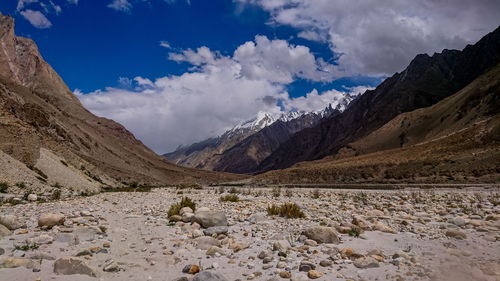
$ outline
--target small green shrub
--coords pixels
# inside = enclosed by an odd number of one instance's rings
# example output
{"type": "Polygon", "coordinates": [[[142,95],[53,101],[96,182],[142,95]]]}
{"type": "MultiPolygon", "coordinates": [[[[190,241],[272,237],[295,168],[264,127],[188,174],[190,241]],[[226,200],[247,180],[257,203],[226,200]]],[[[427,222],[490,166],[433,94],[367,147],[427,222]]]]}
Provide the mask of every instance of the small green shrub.
{"type": "Polygon", "coordinates": [[[359,228],[356,228],[355,227],[351,228],[348,232],[348,234],[349,236],[358,237],[360,236],[360,232],[359,228]]]}
{"type": "Polygon", "coordinates": [[[17,187],[22,189],[26,188],[26,184],[23,182],[19,182],[15,184],[17,187]]]}
{"type": "Polygon", "coordinates": [[[221,196],[219,199],[220,202],[238,202],[239,200],[239,199],[238,195],[234,194],[227,194],[229,195],[221,196]]]}
{"type": "Polygon", "coordinates": [[[174,215],[179,215],[180,210],[185,207],[189,207],[190,208],[194,211],[196,210],[196,203],[192,201],[193,200],[188,197],[183,197],[180,202],[171,206],[167,214],[169,218],[170,217],[174,215]]]}
{"type": "Polygon", "coordinates": [[[311,194],[311,197],[314,199],[319,199],[320,197],[320,190],[318,189],[314,189],[311,194]]]}
{"type": "Polygon", "coordinates": [[[266,212],[270,215],[276,215],[287,218],[303,218],[306,216],[305,215],[297,204],[293,203],[285,203],[280,206],[274,205],[268,207],[266,212]]]}
{"type": "Polygon", "coordinates": [[[8,183],[4,182],[0,182],[0,193],[6,193],[9,187],[8,183]]]}
{"type": "Polygon", "coordinates": [[[15,248],[16,250],[25,251],[31,250],[35,250],[39,248],[39,245],[36,243],[29,243],[27,242],[22,245],[16,245],[15,248]]]}

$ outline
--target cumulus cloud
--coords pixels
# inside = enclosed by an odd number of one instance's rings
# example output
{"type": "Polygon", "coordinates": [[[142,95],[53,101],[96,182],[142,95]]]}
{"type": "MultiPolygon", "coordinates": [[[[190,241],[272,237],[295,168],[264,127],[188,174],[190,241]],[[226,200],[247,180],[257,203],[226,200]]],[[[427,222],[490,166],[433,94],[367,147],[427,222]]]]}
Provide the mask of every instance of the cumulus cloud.
{"type": "Polygon", "coordinates": [[[150,147],[160,153],[171,151],[181,144],[187,144],[220,134],[237,124],[254,117],[260,111],[279,113],[284,109],[277,104],[285,104],[290,108],[303,109],[325,107],[333,95],[315,94],[302,99],[302,102],[293,102],[286,91],[286,85],[297,77],[317,81],[327,78],[333,80],[333,75],[328,72],[324,73],[324,69],[332,67],[317,59],[304,46],[293,46],[282,40],[272,40],[258,35],[255,40],[244,44],[237,48],[232,56],[225,56],[206,47],[201,47],[194,50],[190,49],[168,54],[171,60],[193,65],[191,71],[178,76],[168,76],[152,80],[141,77],[131,79],[119,78],[120,88],[108,88],[85,94],[75,91],[84,106],[97,115],[113,119],[123,124],[150,147]],[[251,64],[257,65],[258,69],[248,69],[251,64]],[[309,98],[316,101],[308,103],[309,98]]]}
{"type": "Polygon", "coordinates": [[[340,67],[351,73],[369,75],[390,75],[403,69],[416,54],[438,52],[445,48],[462,48],[468,43],[473,43],[500,24],[500,0],[458,0],[454,1],[440,0],[405,1],[393,0],[381,1],[369,0],[355,1],[331,0],[233,0],[244,5],[257,5],[271,14],[271,23],[291,26],[300,30],[298,36],[310,40],[319,41],[326,37],[333,52],[341,55],[338,62],[340,67]]]}
{"type": "Polygon", "coordinates": [[[53,24],[46,18],[44,14],[43,14],[39,11],[35,11],[28,9],[20,12],[23,17],[30,22],[33,26],[37,28],[42,29],[50,28],[53,24]]]}
{"type": "Polygon", "coordinates": [[[117,11],[124,12],[129,12],[132,8],[132,4],[127,0],[114,0],[109,4],[106,6],[117,11]]]}

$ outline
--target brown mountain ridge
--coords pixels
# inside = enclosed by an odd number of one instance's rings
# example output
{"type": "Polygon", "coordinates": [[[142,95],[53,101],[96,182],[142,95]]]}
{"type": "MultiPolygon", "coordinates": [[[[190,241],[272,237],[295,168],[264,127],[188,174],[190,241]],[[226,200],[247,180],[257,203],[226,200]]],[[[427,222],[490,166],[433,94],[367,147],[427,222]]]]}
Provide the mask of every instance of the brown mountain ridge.
{"type": "Polygon", "coordinates": [[[10,17],[0,15],[0,182],[9,182],[12,191],[16,189],[15,185],[42,190],[50,185],[56,185],[78,190],[88,190],[95,191],[104,185],[115,186],[134,182],[152,184],[172,184],[182,182],[214,182],[238,179],[242,176],[185,168],[170,163],[146,147],[121,125],[111,120],[93,115],[83,107],[76,96],[71,92],[58,75],[42,58],[35,43],[31,39],[14,36],[14,20],[10,17]]]}

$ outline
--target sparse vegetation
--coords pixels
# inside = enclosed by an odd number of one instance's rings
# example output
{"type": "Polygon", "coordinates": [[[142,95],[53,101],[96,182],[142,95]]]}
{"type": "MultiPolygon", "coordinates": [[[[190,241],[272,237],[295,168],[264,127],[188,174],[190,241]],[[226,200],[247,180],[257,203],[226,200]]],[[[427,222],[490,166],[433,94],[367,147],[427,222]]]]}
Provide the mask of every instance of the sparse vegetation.
{"type": "Polygon", "coordinates": [[[267,208],[267,213],[270,215],[276,215],[287,218],[303,218],[306,216],[305,215],[297,204],[293,203],[286,203],[279,206],[273,204],[267,208]]]}
{"type": "Polygon", "coordinates": [[[6,193],[9,187],[8,183],[4,182],[0,182],[0,193],[6,193]]]}
{"type": "Polygon", "coordinates": [[[224,186],[219,186],[218,191],[219,194],[221,194],[225,192],[225,190],[224,186]]]}
{"type": "Polygon", "coordinates": [[[238,194],[239,192],[239,190],[235,187],[231,187],[231,189],[229,191],[230,194],[238,194]]]}
{"type": "Polygon", "coordinates": [[[273,187],[272,190],[272,196],[276,198],[281,196],[281,188],[279,187],[273,187]]]}
{"type": "Polygon", "coordinates": [[[24,244],[20,245],[15,245],[15,249],[17,250],[24,251],[35,250],[39,248],[39,245],[37,243],[33,243],[25,242],[24,244]]]}
{"type": "Polygon", "coordinates": [[[191,189],[200,190],[204,188],[199,184],[197,183],[181,183],[176,186],[176,189],[180,189],[182,190],[187,189],[191,189]]]}
{"type": "Polygon", "coordinates": [[[190,208],[194,211],[196,210],[196,203],[192,201],[193,200],[188,197],[183,197],[180,202],[171,206],[167,214],[169,218],[170,217],[175,215],[179,215],[180,210],[185,207],[189,207],[190,208]]]}
{"type": "Polygon", "coordinates": [[[361,233],[360,232],[359,228],[353,227],[348,231],[348,235],[354,237],[359,237],[361,233]]]}
{"type": "Polygon", "coordinates": [[[23,189],[24,189],[26,188],[26,184],[23,182],[18,182],[14,185],[16,185],[16,187],[23,189]]]}
{"type": "Polygon", "coordinates": [[[234,194],[227,194],[229,195],[221,196],[219,199],[220,202],[238,202],[239,200],[239,199],[238,195],[234,194]]]}
{"type": "Polygon", "coordinates": [[[61,197],[62,192],[60,188],[54,188],[52,191],[51,195],[51,199],[54,200],[59,200],[61,197]]]}

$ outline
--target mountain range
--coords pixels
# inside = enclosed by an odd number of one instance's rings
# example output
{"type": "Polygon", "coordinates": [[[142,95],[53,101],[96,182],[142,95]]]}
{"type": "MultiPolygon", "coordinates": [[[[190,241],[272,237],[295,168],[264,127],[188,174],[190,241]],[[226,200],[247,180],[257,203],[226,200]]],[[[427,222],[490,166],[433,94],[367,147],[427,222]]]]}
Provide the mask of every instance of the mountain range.
{"type": "Polygon", "coordinates": [[[316,181],[335,182],[346,182],[354,180],[405,180],[426,181],[450,179],[453,171],[457,173],[457,182],[473,178],[491,180],[498,176],[498,147],[496,123],[498,119],[498,78],[495,72],[500,61],[500,29],[498,28],[473,45],[469,45],[462,50],[444,50],[431,56],[424,54],[417,55],[404,70],[386,79],[375,90],[369,90],[349,103],[345,110],[314,118],[308,122],[302,123],[300,118],[272,124],[247,133],[215,153],[198,153],[206,150],[206,141],[183,148],[165,156],[178,164],[207,169],[240,173],[259,174],[273,170],[278,170],[258,176],[256,180],[269,179],[274,182],[312,182],[316,181]],[[464,148],[455,150],[461,146],[451,140],[480,129],[487,141],[476,146],[493,149],[483,158],[459,158],[443,164],[437,160],[440,152],[428,148],[437,154],[428,163],[449,167],[441,171],[437,169],[434,174],[422,173],[422,178],[412,169],[401,168],[402,175],[394,175],[373,164],[368,164],[367,172],[359,164],[365,155],[380,165],[393,165],[393,171],[398,170],[402,161],[417,161],[420,169],[431,164],[423,164],[427,156],[402,156],[432,144],[442,148],[447,147],[457,152],[445,159],[472,152],[464,148]],[[360,174],[337,167],[344,166],[359,170],[360,174]],[[395,155],[401,155],[396,164],[389,161],[395,155]],[[352,172],[353,176],[340,176],[352,172]],[[212,165],[204,165],[208,161],[212,165]]]}
{"type": "Polygon", "coordinates": [[[180,147],[174,151],[163,155],[169,160],[180,165],[196,168],[237,173],[252,173],[258,167],[261,162],[294,134],[306,128],[314,126],[323,118],[340,113],[356,97],[347,94],[342,98],[322,110],[315,112],[294,111],[276,114],[261,112],[254,118],[237,125],[220,136],[212,138],[184,147],[180,147]]]}
{"type": "Polygon", "coordinates": [[[182,182],[213,182],[239,179],[239,176],[181,167],[168,162],[145,146],[121,125],[111,120],[95,116],[83,107],[78,99],[68,88],[60,77],[42,57],[35,43],[30,39],[16,36],[14,32],[14,22],[12,17],[0,15],[0,182],[10,183],[12,187],[21,186],[30,189],[44,190],[53,185],[74,189],[76,191],[97,191],[103,186],[112,186],[127,185],[134,183],[151,184],[172,184],[182,182]]]}

